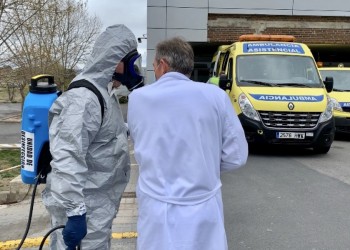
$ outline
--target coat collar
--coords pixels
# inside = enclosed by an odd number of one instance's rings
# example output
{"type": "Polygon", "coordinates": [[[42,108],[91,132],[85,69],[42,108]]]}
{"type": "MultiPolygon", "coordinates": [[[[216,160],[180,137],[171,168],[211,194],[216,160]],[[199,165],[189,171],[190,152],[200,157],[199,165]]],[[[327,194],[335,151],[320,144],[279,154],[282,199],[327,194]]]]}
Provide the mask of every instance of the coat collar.
{"type": "Polygon", "coordinates": [[[166,73],[159,78],[157,82],[160,82],[172,80],[191,80],[188,77],[181,73],[175,72],[170,72],[166,73]]]}

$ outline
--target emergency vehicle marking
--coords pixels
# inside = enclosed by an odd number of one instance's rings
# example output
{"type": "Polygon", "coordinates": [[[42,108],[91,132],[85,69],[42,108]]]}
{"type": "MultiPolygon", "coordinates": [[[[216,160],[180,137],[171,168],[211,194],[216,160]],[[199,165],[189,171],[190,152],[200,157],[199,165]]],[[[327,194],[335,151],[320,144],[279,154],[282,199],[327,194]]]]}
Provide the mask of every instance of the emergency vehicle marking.
{"type": "Polygon", "coordinates": [[[25,131],[22,130],[21,133],[21,168],[27,171],[34,172],[34,133],[32,133],[25,131]]]}
{"type": "Polygon", "coordinates": [[[246,53],[268,52],[275,52],[290,53],[301,54],[305,54],[305,53],[301,45],[293,43],[287,43],[269,42],[263,43],[265,42],[261,43],[244,43],[243,46],[243,52],[246,53]]]}
{"type": "Polygon", "coordinates": [[[323,95],[313,96],[301,95],[295,96],[297,95],[275,95],[257,94],[250,94],[254,99],[262,101],[284,101],[303,102],[319,102],[323,101],[324,97],[323,95]]]}
{"type": "Polygon", "coordinates": [[[339,102],[340,106],[343,107],[350,107],[350,102],[339,102]]]}

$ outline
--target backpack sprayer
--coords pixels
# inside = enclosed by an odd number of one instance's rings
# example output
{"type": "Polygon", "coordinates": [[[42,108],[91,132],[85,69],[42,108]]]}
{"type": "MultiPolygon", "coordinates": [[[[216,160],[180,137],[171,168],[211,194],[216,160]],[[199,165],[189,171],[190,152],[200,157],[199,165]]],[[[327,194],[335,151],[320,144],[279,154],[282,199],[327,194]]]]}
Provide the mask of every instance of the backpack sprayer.
{"type": "Polygon", "coordinates": [[[60,93],[61,92],[57,92],[57,87],[54,81],[54,77],[50,75],[39,75],[32,78],[28,95],[26,97],[24,103],[22,116],[21,137],[21,173],[22,181],[26,184],[35,184],[38,178],[39,185],[41,183],[46,183],[46,176],[49,171],[50,173],[50,162],[52,158],[49,150],[48,117],[49,109],[60,93]],[[47,82],[38,82],[42,79],[47,79],[47,82]]]}
{"type": "MultiPolygon", "coordinates": [[[[49,148],[49,137],[48,116],[50,107],[60,94],[54,81],[54,76],[43,74],[32,77],[28,94],[25,99],[22,113],[21,136],[21,177],[24,184],[34,184],[27,226],[23,237],[17,249],[19,250],[23,244],[28,234],[31,222],[35,196],[37,185],[41,183],[46,183],[46,176],[51,171],[50,162],[52,158],[49,148]],[[39,81],[43,79],[47,81],[39,81]]],[[[63,224],[50,230],[44,237],[40,245],[39,249],[42,249],[47,237],[54,231],[61,228],[65,228],[63,224]]]]}

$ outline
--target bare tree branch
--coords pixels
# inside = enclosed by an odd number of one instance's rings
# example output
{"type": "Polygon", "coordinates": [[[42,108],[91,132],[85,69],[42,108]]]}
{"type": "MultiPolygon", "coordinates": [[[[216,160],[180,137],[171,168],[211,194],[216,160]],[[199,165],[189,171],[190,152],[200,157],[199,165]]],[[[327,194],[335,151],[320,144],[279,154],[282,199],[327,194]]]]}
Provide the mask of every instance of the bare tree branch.
{"type": "MultiPolygon", "coordinates": [[[[7,0],[10,2],[5,9],[6,13],[6,18],[2,19],[0,15],[0,32],[3,27],[6,30],[0,34],[0,62],[10,62],[16,72],[13,82],[20,82],[20,91],[24,94],[25,87],[33,75],[45,73],[54,75],[56,82],[63,88],[68,84],[75,75],[75,70],[77,66],[83,64],[86,56],[91,49],[94,41],[101,28],[101,23],[97,17],[88,15],[86,0],[17,0],[22,3],[21,9],[13,5],[15,0],[7,0]],[[13,33],[8,31],[10,23],[17,24],[13,33]]],[[[5,0],[1,0],[0,14],[3,4],[5,0]]],[[[0,71],[0,80],[4,79],[0,71]]]]}

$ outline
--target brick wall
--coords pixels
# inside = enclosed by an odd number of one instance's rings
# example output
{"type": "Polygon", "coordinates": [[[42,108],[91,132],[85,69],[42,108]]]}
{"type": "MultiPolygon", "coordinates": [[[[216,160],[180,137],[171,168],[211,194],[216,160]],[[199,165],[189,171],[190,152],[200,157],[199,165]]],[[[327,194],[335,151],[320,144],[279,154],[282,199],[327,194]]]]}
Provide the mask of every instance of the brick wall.
{"type": "Polygon", "coordinates": [[[209,14],[208,19],[208,42],[229,43],[237,41],[239,36],[243,34],[250,34],[254,33],[259,34],[276,34],[291,35],[295,36],[298,42],[309,44],[329,44],[350,45],[350,17],[331,17],[309,16],[279,16],[257,15],[216,14],[209,14]]]}

